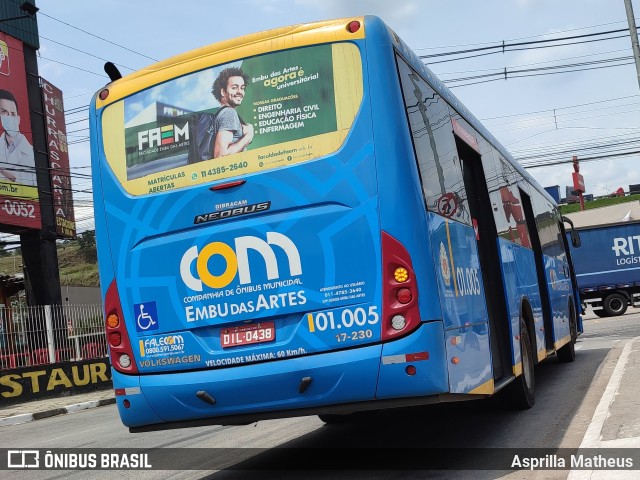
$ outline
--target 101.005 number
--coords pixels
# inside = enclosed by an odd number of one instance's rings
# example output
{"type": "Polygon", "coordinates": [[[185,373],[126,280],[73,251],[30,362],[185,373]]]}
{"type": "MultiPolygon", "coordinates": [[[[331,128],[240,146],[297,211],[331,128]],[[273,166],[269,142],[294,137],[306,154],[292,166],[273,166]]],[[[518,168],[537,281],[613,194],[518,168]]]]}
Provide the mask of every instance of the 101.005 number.
{"type": "Polygon", "coordinates": [[[360,327],[367,325],[376,325],[379,321],[379,315],[377,311],[377,306],[369,306],[367,311],[364,307],[360,307],[353,309],[347,308],[338,313],[334,314],[334,311],[320,312],[314,315],[310,325],[311,330],[317,329],[318,331],[346,329],[352,328],[354,325],[360,327]]]}
{"type": "Polygon", "coordinates": [[[24,203],[15,201],[5,200],[0,208],[6,212],[9,215],[28,218],[35,218],[35,209],[34,205],[24,203]]]}

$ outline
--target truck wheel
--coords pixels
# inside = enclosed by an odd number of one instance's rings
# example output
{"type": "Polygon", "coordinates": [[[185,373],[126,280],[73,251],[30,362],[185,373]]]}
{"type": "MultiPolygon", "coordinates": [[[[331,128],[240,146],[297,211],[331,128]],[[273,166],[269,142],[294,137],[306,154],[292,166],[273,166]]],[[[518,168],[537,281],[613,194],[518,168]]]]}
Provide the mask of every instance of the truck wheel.
{"type": "Polygon", "coordinates": [[[593,313],[597,316],[601,318],[605,318],[609,316],[603,309],[599,309],[597,310],[593,310],[593,313]]]}
{"type": "Polygon", "coordinates": [[[534,361],[529,333],[525,322],[522,318],[520,321],[520,344],[522,367],[523,373],[511,383],[506,391],[510,405],[516,408],[523,409],[530,409],[535,403],[535,382],[534,361]]]}
{"type": "Polygon", "coordinates": [[[614,293],[609,295],[604,299],[603,304],[603,308],[605,312],[608,316],[616,316],[623,315],[626,311],[628,306],[628,302],[627,298],[622,295],[617,293],[614,293]]]}

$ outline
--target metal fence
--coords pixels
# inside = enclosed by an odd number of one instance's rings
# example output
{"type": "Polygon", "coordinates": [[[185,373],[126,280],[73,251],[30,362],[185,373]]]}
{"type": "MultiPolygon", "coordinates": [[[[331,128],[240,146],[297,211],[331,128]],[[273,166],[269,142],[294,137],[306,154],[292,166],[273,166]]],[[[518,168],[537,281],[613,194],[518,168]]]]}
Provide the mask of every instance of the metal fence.
{"type": "Polygon", "coordinates": [[[48,305],[46,306],[16,306],[0,309],[0,370],[36,365],[103,357],[107,355],[107,345],[103,317],[102,305],[48,305]]]}

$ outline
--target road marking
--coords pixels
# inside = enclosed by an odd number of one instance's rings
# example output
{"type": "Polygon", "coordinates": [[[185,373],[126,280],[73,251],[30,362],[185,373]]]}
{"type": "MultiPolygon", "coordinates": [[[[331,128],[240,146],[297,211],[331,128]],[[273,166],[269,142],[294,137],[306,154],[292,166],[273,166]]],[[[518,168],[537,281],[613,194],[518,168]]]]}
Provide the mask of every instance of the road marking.
{"type": "MultiPolygon", "coordinates": [[[[583,438],[580,449],[589,448],[603,448],[603,443],[607,443],[606,447],[629,447],[632,442],[636,443],[638,439],[624,439],[614,440],[610,446],[608,442],[603,442],[601,437],[603,427],[606,420],[609,415],[609,408],[614,401],[617,394],[621,381],[631,350],[632,345],[639,337],[627,340],[609,381],[592,417],[591,421],[583,438]]],[[[601,477],[594,477],[594,471],[588,470],[571,470],[566,480],[587,480],[601,477]]],[[[622,475],[617,478],[637,478],[634,476],[628,476],[626,475],[634,472],[621,472],[622,475]]],[[[611,472],[602,471],[606,474],[611,472]]]]}
{"type": "Polygon", "coordinates": [[[592,419],[579,448],[597,448],[601,441],[601,432],[608,415],[609,407],[614,400],[620,384],[624,370],[626,366],[632,345],[635,339],[631,339],[626,342],[621,355],[613,371],[607,386],[594,413],[592,419]]]}
{"type": "Polygon", "coordinates": [[[98,427],[97,427],[68,434],[53,438],[47,438],[47,442],[64,438],[77,435],[80,435],[90,431],[97,430],[98,430],[104,427],[100,426],[98,427]]]}

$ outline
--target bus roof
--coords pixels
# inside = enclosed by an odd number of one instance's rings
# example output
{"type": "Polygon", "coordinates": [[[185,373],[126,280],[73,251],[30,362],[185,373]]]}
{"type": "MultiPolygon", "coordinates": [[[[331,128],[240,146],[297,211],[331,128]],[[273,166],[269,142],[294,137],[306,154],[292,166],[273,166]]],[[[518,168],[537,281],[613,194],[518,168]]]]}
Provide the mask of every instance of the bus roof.
{"type": "Polygon", "coordinates": [[[169,58],[141,69],[109,84],[109,97],[104,101],[96,96],[96,108],[100,108],[123,98],[144,88],[161,83],[188,73],[209,67],[214,64],[224,64],[240,58],[245,58],[275,51],[324,43],[364,39],[364,17],[346,18],[289,26],[246,35],[212,44],[189,51],[169,58]],[[361,28],[352,34],[347,29],[347,25],[354,21],[360,22],[361,28]]]}
{"type": "MultiPolygon", "coordinates": [[[[156,85],[191,72],[210,67],[214,64],[223,64],[241,58],[247,58],[265,53],[321,43],[347,41],[365,38],[365,16],[343,18],[288,26],[245,35],[205,46],[183,53],[143,68],[108,85],[109,95],[106,100],[102,100],[95,94],[96,109],[103,107],[150,86],[156,85]],[[360,22],[361,28],[352,34],[346,27],[354,21],[360,22]]],[[[393,33],[396,44],[411,63],[420,69],[435,89],[487,140],[494,145],[524,178],[552,203],[556,202],[511,155],[502,145],[443,83],[398,36],[393,33]]],[[[379,22],[386,26],[384,21],[374,16],[366,16],[367,22],[379,22]]]]}

